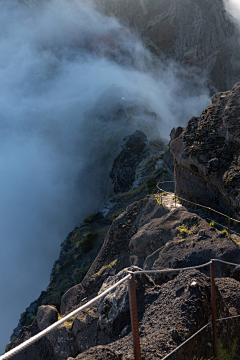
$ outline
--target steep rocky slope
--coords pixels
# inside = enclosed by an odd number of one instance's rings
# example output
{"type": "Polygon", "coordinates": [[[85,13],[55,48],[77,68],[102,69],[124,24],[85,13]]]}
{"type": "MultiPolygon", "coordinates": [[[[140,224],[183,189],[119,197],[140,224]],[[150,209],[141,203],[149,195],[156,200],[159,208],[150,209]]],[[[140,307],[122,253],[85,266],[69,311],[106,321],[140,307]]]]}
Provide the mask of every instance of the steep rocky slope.
{"type": "MultiPolygon", "coordinates": [[[[240,263],[240,237],[236,236],[230,238],[220,231],[210,226],[208,222],[192,210],[178,204],[176,208],[168,205],[165,198],[165,206],[159,204],[155,195],[146,194],[147,188],[151,193],[153,180],[169,180],[171,173],[162,161],[162,149],[156,157],[156,146],[147,142],[148,151],[137,167],[145,165],[145,171],[140,179],[141,186],[137,186],[132,178],[132,190],[118,195],[103,204],[100,211],[92,214],[73,230],[63,244],[59,259],[54,265],[50,285],[37,301],[30,306],[22,317],[22,325],[17,330],[9,349],[16,346],[53,323],[61,316],[70,312],[100,293],[126,275],[128,269],[137,270],[142,268],[149,269],[175,268],[201,264],[215,258],[240,263]],[[97,234],[90,242],[90,248],[84,250],[83,244],[89,241],[88,233],[97,234]],[[89,271],[85,266],[90,265],[89,271]],[[32,324],[27,323],[32,319],[32,324]]],[[[136,277],[139,322],[142,354],[145,359],[156,359],[164,356],[211,319],[209,267],[185,272],[154,276],[141,275],[136,277]]],[[[70,321],[63,324],[37,343],[14,357],[15,360],[40,359],[50,360],[97,359],[133,359],[132,338],[130,322],[127,282],[101,299],[96,305],[78,314],[70,321]]],[[[217,316],[221,317],[240,313],[238,302],[239,272],[234,268],[216,264],[217,287],[217,316]]],[[[211,350],[208,344],[211,337],[210,329],[207,330],[179,351],[178,358],[191,359],[195,356],[209,356],[211,350]]],[[[218,336],[227,349],[232,343],[232,339],[240,336],[237,320],[230,323],[222,322],[218,327],[218,336]],[[230,338],[225,336],[226,331],[232,334],[230,338]]],[[[130,136],[142,142],[143,135],[138,138],[138,132],[130,136]]],[[[123,143],[128,147],[128,140],[123,143]]]]}
{"type": "Polygon", "coordinates": [[[232,20],[225,10],[222,0],[216,0],[212,1],[204,0],[145,0],[141,1],[135,0],[128,0],[121,2],[114,0],[95,0],[98,9],[109,16],[113,15],[117,17],[123,25],[129,27],[141,37],[149,49],[162,58],[166,58],[174,60],[183,67],[178,76],[184,76],[184,69],[206,75],[214,87],[219,91],[223,91],[231,87],[238,79],[239,61],[239,46],[236,40],[238,37],[238,31],[232,20]]]}
{"type": "Polygon", "coordinates": [[[240,218],[240,209],[239,205],[240,197],[239,191],[240,181],[240,138],[239,134],[240,118],[240,83],[236,83],[231,91],[215,94],[212,98],[212,102],[210,106],[202,112],[199,117],[192,117],[185,128],[179,128],[172,131],[172,140],[170,144],[170,149],[174,157],[174,166],[176,186],[176,191],[179,196],[209,206],[238,219],[240,218]]]}

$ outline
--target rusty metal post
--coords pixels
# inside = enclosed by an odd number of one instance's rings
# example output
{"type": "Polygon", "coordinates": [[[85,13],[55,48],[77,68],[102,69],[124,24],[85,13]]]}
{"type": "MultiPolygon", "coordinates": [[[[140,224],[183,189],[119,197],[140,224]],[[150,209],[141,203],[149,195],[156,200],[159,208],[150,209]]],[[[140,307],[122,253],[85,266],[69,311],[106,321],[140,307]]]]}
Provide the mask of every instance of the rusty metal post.
{"type": "Polygon", "coordinates": [[[176,193],[174,194],[175,198],[175,209],[176,207],[176,193]]]}
{"type": "Polygon", "coordinates": [[[138,317],[137,308],[136,291],[135,280],[135,276],[132,274],[130,278],[128,280],[128,289],[129,295],[130,313],[131,318],[132,334],[133,338],[134,356],[135,360],[141,360],[140,340],[139,337],[138,317]]]}
{"type": "Polygon", "coordinates": [[[211,222],[210,215],[210,207],[209,210],[209,222],[211,222]]]}
{"type": "Polygon", "coordinates": [[[165,180],[164,182],[164,193],[165,191],[165,180]]]}
{"type": "Polygon", "coordinates": [[[232,235],[231,234],[230,223],[230,219],[228,216],[228,236],[232,235]]]}
{"type": "Polygon", "coordinates": [[[212,322],[213,340],[213,354],[215,358],[217,355],[217,343],[216,324],[216,307],[215,292],[215,288],[214,269],[214,262],[215,261],[211,260],[211,294],[212,312],[212,322]]]}

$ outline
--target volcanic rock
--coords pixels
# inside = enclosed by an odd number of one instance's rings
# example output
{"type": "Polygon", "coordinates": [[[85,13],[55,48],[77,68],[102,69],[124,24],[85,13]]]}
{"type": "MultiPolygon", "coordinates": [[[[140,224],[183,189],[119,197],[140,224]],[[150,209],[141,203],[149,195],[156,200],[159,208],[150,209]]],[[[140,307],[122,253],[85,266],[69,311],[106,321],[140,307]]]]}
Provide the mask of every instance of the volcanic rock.
{"type": "Polygon", "coordinates": [[[240,151],[240,135],[239,131],[240,123],[239,111],[240,107],[240,83],[236,83],[231,91],[219,93],[213,96],[211,104],[208,108],[203,111],[199,117],[192,117],[183,132],[176,138],[170,142],[170,149],[174,158],[175,180],[175,189],[177,194],[185,199],[211,207],[227,215],[233,216],[238,219],[240,218],[240,165],[239,161],[240,151]]]}
{"type": "MultiPolygon", "coordinates": [[[[99,345],[99,346],[94,347],[77,356],[75,359],[76,360],[122,360],[122,355],[117,353],[108,347],[99,345]]],[[[69,358],[66,360],[74,360],[74,358],[69,358]]]]}
{"type": "Polygon", "coordinates": [[[37,317],[37,324],[39,328],[41,331],[43,330],[54,323],[58,320],[58,313],[55,307],[51,306],[45,306],[43,305],[38,308],[37,317]]]}
{"type": "MultiPolygon", "coordinates": [[[[128,294],[128,285],[127,281],[107,294],[105,297],[100,300],[97,305],[99,316],[99,324],[100,328],[110,336],[114,337],[120,334],[124,328],[128,325],[130,326],[130,312],[128,294]]],[[[136,289],[138,293],[138,302],[140,306],[145,290],[155,285],[153,281],[150,277],[145,274],[141,274],[136,277],[136,289]]],[[[124,277],[128,275],[128,271],[124,269],[115,276],[114,277],[110,277],[106,280],[104,282],[98,294],[100,294],[120,280],[124,277]]],[[[132,271],[143,270],[137,267],[132,267],[131,269],[132,271]]]]}
{"type": "Polygon", "coordinates": [[[131,187],[135,179],[135,172],[138,165],[143,158],[144,154],[144,150],[147,144],[147,137],[142,131],[136,130],[133,134],[124,138],[121,144],[122,148],[122,151],[114,161],[112,169],[109,175],[112,180],[113,185],[115,193],[120,193],[128,191],[131,187]]]}
{"type": "Polygon", "coordinates": [[[146,0],[142,1],[134,0],[129,0],[119,3],[118,1],[106,0],[97,0],[96,4],[99,10],[105,14],[111,16],[116,16],[122,24],[133,29],[152,52],[163,58],[163,55],[176,61],[183,67],[179,72],[179,77],[183,77],[187,69],[188,75],[192,68],[194,74],[198,68],[199,74],[203,78],[203,74],[210,78],[213,85],[218,91],[224,91],[232,86],[238,80],[239,46],[235,40],[240,36],[237,27],[231,17],[225,10],[223,0],[212,1],[206,0],[146,0]]]}

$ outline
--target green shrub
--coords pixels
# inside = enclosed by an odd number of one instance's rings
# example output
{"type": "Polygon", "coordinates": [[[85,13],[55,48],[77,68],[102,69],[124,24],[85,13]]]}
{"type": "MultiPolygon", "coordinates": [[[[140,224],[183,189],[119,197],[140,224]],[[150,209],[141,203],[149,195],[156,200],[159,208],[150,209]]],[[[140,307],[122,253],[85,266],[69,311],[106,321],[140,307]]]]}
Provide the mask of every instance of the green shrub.
{"type": "Polygon", "coordinates": [[[72,277],[75,283],[75,285],[80,284],[87,272],[87,269],[81,268],[77,268],[73,273],[72,277]]]}
{"type": "Polygon", "coordinates": [[[224,229],[223,231],[222,229],[222,233],[226,236],[228,236],[228,231],[224,229]]]}
{"type": "Polygon", "coordinates": [[[210,224],[211,227],[217,228],[217,224],[216,223],[212,221],[210,224]]]}
{"type": "Polygon", "coordinates": [[[146,184],[147,190],[149,194],[153,194],[156,186],[156,181],[153,175],[151,175],[146,182],[146,184]]]}
{"type": "Polygon", "coordinates": [[[37,316],[33,317],[27,321],[26,326],[28,326],[32,325],[33,321],[34,321],[36,317],[37,316]]]}
{"type": "Polygon", "coordinates": [[[179,228],[180,234],[183,238],[187,236],[188,232],[188,230],[184,228],[181,228],[180,230],[179,228]]]}
{"type": "Polygon", "coordinates": [[[160,154],[158,158],[159,159],[163,159],[163,154],[160,154]]]}
{"type": "Polygon", "coordinates": [[[68,260],[64,262],[63,267],[67,267],[73,264],[73,261],[72,260],[68,260]]]}
{"type": "Polygon", "coordinates": [[[96,216],[92,214],[91,214],[86,218],[84,219],[84,223],[92,223],[96,221],[96,216]]]}
{"type": "Polygon", "coordinates": [[[62,269],[62,266],[58,264],[57,263],[56,270],[59,271],[62,269]]]}
{"type": "Polygon", "coordinates": [[[229,350],[224,349],[222,344],[220,340],[221,339],[217,339],[217,358],[220,360],[229,360],[234,359],[235,355],[236,355],[237,339],[237,337],[233,342],[232,347],[231,345],[231,350],[227,351],[229,350]]]}
{"type": "Polygon", "coordinates": [[[81,256],[81,254],[77,254],[76,256],[75,254],[75,260],[78,260],[81,256]]]}
{"type": "Polygon", "coordinates": [[[7,352],[11,350],[12,344],[13,343],[11,343],[7,345],[5,349],[5,352],[7,352]]]}
{"type": "Polygon", "coordinates": [[[26,311],[21,314],[21,318],[22,318],[26,317],[27,313],[26,311]]]}
{"type": "Polygon", "coordinates": [[[78,246],[81,248],[82,252],[86,252],[84,253],[91,251],[93,248],[93,242],[97,237],[97,233],[87,233],[84,239],[78,243],[78,246]]]}

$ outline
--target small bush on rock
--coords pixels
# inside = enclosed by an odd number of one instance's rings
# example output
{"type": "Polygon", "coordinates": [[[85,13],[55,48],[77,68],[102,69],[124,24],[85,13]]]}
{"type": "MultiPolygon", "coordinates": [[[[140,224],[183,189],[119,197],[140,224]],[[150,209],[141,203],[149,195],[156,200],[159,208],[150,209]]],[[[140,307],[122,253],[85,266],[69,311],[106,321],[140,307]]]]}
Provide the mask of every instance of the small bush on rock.
{"type": "Polygon", "coordinates": [[[84,219],[84,223],[92,223],[96,221],[96,216],[92,214],[91,214],[86,218],[84,219]]]}
{"type": "Polygon", "coordinates": [[[212,221],[210,224],[210,226],[215,228],[216,230],[217,226],[216,223],[212,221]]]}
{"type": "Polygon", "coordinates": [[[72,277],[75,283],[75,285],[80,284],[87,272],[87,269],[81,268],[77,268],[79,269],[76,269],[73,273],[72,277]]]}
{"type": "Polygon", "coordinates": [[[78,243],[78,245],[84,253],[91,251],[93,248],[93,242],[97,237],[97,233],[87,233],[84,239],[78,243]]]}
{"type": "Polygon", "coordinates": [[[22,318],[26,317],[27,313],[26,311],[21,314],[21,318],[22,318]]]}
{"type": "Polygon", "coordinates": [[[72,260],[68,260],[64,262],[63,267],[67,267],[73,264],[73,261],[72,260]]]}
{"type": "Polygon", "coordinates": [[[156,181],[153,175],[152,174],[146,182],[147,190],[149,194],[153,194],[156,186],[156,181]]]}

